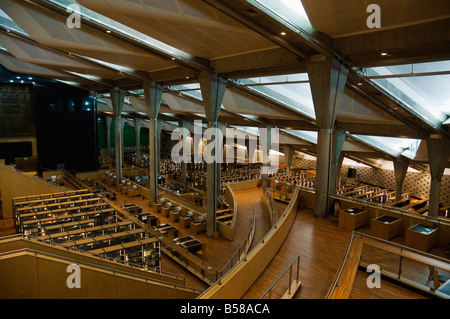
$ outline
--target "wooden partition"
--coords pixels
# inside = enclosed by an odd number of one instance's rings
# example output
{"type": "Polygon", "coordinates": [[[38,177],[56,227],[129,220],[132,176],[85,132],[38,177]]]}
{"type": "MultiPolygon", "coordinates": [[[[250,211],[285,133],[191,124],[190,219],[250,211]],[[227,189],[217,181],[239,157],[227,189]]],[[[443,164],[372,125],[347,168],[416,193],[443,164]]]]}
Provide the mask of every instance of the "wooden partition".
{"type": "Polygon", "coordinates": [[[233,183],[228,183],[228,184],[233,192],[234,191],[249,189],[253,188],[260,187],[261,183],[261,179],[255,179],[251,180],[233,183]]]}
{"type": "Polygon", "coordinates": [[[143,299],[192,299],[198,296],[199,291],[190,288],[178,287],[172,284],[156,281],[103,267],[96,267],[90,264],[80,262],[75,259],[62,258],[42,252],[27,249],[7,253],[0,256],[0,266],[2,270],[0,274],[0,281],[2,285],[0,292],[0,298],[17,299],[31,298],[36,299],[60,298],[71,299],[120,299],[124,298],[143,299]],[[66,283],[71,273],[67,271],[69,265],[78,264],[80,271],[80,288],[69,288],[66,283]]]}
{"type": "Polygon", "coordinates": [[[13,216],[12,198],[16,197],[39,194],[63,192],[64,191],[70,191],[70,189],[54,185],[46,182],[40,178],[28,175],[15,170],[14,168],[0,164],[0,190],[2,194],[3,216],[5,219],[14,217],[13,216]]]}
{"type": "Polygon", "coordinates": [[[23,237],[21,234],[0,238],[0,254],[11,251],[23,249],[27,249],[39,251],[63,258],[68,258],[75,259],[79,262],[86,263],[99,267],[105,267],[119,271],[125,271],[131,274],[135,275],[178,285],[184,285],[186,279],[182,276],[150,270],[144,270],[138,267],[130,267],[125,264],[114,261],[108,259],[100,258],[88,252],[77,251],[70,249],[68,249],[62,245],[45,243],[37,238],[23,237]]]}
{"type": "Polygon", "coordinates": [[[240,262],[199,297],[199,299],[240,299],[265,269],[271,261],[283,243],[291,228],[296,216],[299,197],[299,188],[296,188],[292,199],[285,211],[278,221],[258,244],[245,256],[244,260],[240,262]]]}
{"type": "Polygon", "coordinates": [[[219,234],[223,237],[230,240],[233,240],[235,234],[237,221],[237,209],[236,198],[234,193],[228,183],[226,186],[225,194],[226,202],[228,203],[229,207],[231,210],[233,215],[231,224],[230,225],[220,222],[217,223],[217,226],[219,234]]]}

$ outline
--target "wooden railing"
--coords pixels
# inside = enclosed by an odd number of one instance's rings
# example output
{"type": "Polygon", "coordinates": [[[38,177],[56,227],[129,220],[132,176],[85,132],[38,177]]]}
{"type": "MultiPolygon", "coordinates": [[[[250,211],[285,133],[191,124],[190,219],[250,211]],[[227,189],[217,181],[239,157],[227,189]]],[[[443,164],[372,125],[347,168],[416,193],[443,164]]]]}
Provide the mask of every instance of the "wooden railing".
{"type": "Polygon", "coordinates": [[[249,229],[244,239],[238,248],[228,261],[222,268],[219,272],[221,278],[227,272],[244,259],[245,256],[248,252],[252,244],[255,232],[256,225],[255,210],[253,210],[253,215],[250,224],[249,229]]]}
{"type": "Polygon", "coordinates": [[[204,292],[199,297],[199,299],[222,299],[220,298],[232,299],[241,298],[254,282],[261,274],[278,251],[289,232],[296,216],[297,212],[297,207],[299,196],[299,188],[296,188],[292,199],[285,211],[268,233],[264,237],[245,257],[241,262],[236,265],[218,281],[212,285],[204,292]]]}
{"type": "MultiPolygon", "coordinates": [[[[450,295],[440,293],[437,289],[429,287],[413,280],[413,275],[408,278],[402,275],[404,266],[403,262],[405,258],[411,261],[448,272],[450,272],[450,264],[447,259],[418,250],[413,248],[358,232],[353,232],[345,255],[341,265],[326,296],[326,299],[348,299],[350,295],[354,282],[357,270],[359,266],[366,266],[369,264],[363,264],[361,257],[365,247],[369,246],[374,247],[381,251],[398,256],[398,264],[392,264],[390,268],[397,269],[396,273],[381,268],[381,274],[399,282],[412,288],[421,290],[441,298],[449,299],[450,295]]],[[[372,255],[365,258],[371,259],[370,264],[377,262],[372,255]]],[[[409,274],[414,270],[409,269],[409,274]]],[[[391,257],[390,260],[395,260],[391,257]]],[[[414,269],[421,269],[416,267],[414,269]]]]}

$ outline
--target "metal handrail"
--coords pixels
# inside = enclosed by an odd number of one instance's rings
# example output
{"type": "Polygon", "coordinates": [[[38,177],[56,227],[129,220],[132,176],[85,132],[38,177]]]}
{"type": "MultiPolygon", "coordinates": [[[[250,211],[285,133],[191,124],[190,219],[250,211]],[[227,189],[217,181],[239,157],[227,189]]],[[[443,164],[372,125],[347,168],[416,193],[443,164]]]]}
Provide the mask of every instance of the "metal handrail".
{"type": "Polygon", "coordinates": [[[230,270],[232,268],[242,260],[243,254],[245,257],[246,249],[241,249],[248,244],[250,244],[253,239],[256,223],[255,212],[255,208],[253,208],[253,214],[250,225],[249,229],[244,239],[238,248],[231,257],[228,261],[218,272],[220,274],[220,278],[222,277],[225,269],[229,266],[230,266],[230,270]],[[235,259],[236,255],[239,255],[239,257],[235,264],[233,266],[233,260],[235,259]]]}
{"type": "Polygon", "coordinates": [[[289,269],[290,271],[289,280],[289,284],[288,293],[291,294],[292,278],[292,267],[297,260],[297,269],[296,282],[299,282],[300,259],[300,254],[298,254],[290,264],[283,272],[271,285],[260,297],[259,299],[263,299],[269,292],[269,296],[271,295],[271,291],[272,289],[286,273],[289,269]]]}

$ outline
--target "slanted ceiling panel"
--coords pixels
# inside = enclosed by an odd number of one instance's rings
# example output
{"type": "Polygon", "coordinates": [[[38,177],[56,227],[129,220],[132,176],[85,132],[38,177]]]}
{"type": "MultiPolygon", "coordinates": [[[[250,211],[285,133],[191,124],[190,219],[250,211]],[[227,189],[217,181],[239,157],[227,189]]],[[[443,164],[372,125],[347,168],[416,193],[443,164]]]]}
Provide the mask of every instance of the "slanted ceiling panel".
{"type": "Polygon", "coordinates": [[[40,46],[19,38],[14,38],[5,34],[0,34],[0,42],[7,50],[17,58],[23,61],[46,67],[77,72],[89,75],[94,75],[106,79],[115,79],[120,78],[119,73],[104,68],[81,60],[40,46]]]}
{"type": "Polygon", "coordinates": [[[227,111],[235,113],[262,116],[269,118],[275,119],[279,118],[292,119],[292,115],[286,112],[281,111],[283,110],[278,111],[263,104],[257,100],[239,93],[233,90],[228,88],[225,93],[223,101],[223,105],[227,111]]]}
{"type": "Polygon", "coordinates": [[[194,0],[134,1],[111,0],[79,0],[79,4],[137,30],[147,35],[190,54],[210,59],[225,56],[275,47],[273,43],[211,6],[202,1],[194,0]]]}
{"type": "Polygon", "coordinates": [[[356,93],[345,87],[340,103],[338,112],[336,117],[337,121],[346,122],[355,122],[357,123],[366,122],[382,124],[402,124],[402,123],[389,115],[378,107],[368,101],[356,93]]]}
{"type": "Polygon", "coordinates": [[[134,69],[138,70],[147,71],[157,70],[174,66],[173,62],[169,60],[163,59],[150,54],[145,50],[119,40],[108,34],[94,30],[83,24],[81,28],[76,28],[70,29],[66,24],[66,18],[52,14],[23,1],[6,0],[2,0],[2,9],[26,32],[36,41],[50,47],[70,52],[134,69]]]}

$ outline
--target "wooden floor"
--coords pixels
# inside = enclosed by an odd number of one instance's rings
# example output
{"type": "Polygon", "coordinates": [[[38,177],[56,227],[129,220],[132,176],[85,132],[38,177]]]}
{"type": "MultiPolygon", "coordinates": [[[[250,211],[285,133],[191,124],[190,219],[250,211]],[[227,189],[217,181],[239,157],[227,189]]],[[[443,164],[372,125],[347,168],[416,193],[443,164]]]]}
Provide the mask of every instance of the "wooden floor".
{"type": "MultiPolygon", "coordinates": [[[[351,236],[351,232],[338,227],[338,221],[336,217],[321,219],[313,216],[313,211],[307,209],[298,211],[292,227],[285,241],[275,257],[250,289],[244,294],[243,299],[258,299],[289,265],[298,254],[300,254],[300,274],[301,288],[294,298],[299,299],[321,299],[325,297],[342,262],[351,236]]],[[[261,201],[261,188],[255,188],[235,192],[238,207],[237,228],[234,240],[230,241],[221,237],[215,239],[207,237],[205,233],[192,235],[206,243],[206,250],[197,256],[218,270],[222,268],[240,245],[248,231],[253,213],[256,217],[256,230],[252,248],[263,238],[270,228],[270,220],[268,214],[261,201]]],[[[423,296],[389,282],[382,282],[383,289],[369,289],[366,284],[368,274],[363,271],[358,271],[354,286],[350,298],[355,299],[368,299],[372,298],[383,299],[402,298],[400,299],[423,298],[423,296]]],[[[163,254],[162,259],[162,271],[183,275],[186,279],[186,286],[204,290],[208,288],[206,284],[163,254]]],[[[117,193],[117,203],[121,205],[128,203],[135,203],[143,207],[143,211],[150,211],[149,201],[138,196],[130,198],[117,193]]],[[[288,287],[288,276],[284,276],[273,289],[271,295],[272,299],[278,299],[285,293],[288,287]]],[[[180,229],[179,237],[191,234],[189,229],[181,229],[177,223],[172,224],[180,229]]],[[[276,201],[278,212],[280,215],[288,205],[276,201]]],[[[424,269],[420,280],[426,280],[428,270],[424,269]]],[[[438,251],[440,255],[449,258],[450,256],[443,251],[438,251]]],[[[376,256],[376,252],[366,252],[366,256],[376,256]]],[[[162,224],[171,220],[160,217],[162,224]]],[[[296,274],[297,269],[295,265],[292,272],[296,274]]],[[[381,264],[384,257],[379,256],[381,264]]],[[[388,263],[389,257],[384,260],[388,263]]]]}

